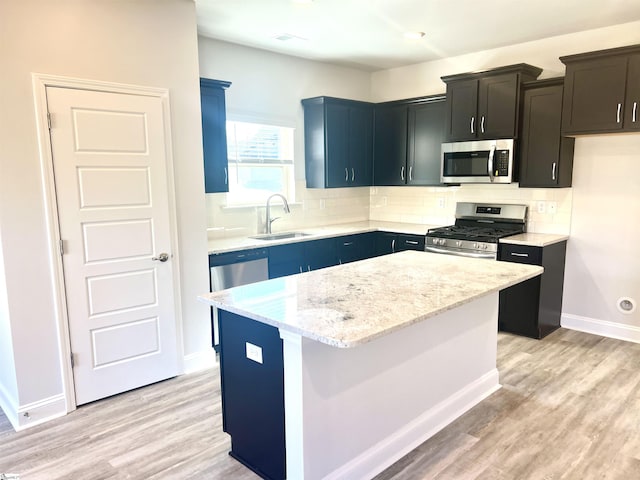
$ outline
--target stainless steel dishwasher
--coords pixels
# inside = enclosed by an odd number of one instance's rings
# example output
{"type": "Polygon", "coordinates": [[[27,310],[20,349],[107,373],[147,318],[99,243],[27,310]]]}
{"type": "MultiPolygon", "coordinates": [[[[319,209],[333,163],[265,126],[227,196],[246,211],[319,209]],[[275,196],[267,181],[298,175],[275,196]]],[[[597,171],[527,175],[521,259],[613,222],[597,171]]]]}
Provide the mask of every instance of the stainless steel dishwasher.
{"type": "MultiPolygon", "coordinates": [[[[265,280],[269,279],[268,272],[268,255],[266,249],[252,249],[235,252],[209,255],[210,279],[210,289],[212,292],[265,280]]],[[[216,316],[217,309],[212,309],[212,321],[213,343],[214,348],[218,351],[219,340],[217,314],[216,316]]]]}

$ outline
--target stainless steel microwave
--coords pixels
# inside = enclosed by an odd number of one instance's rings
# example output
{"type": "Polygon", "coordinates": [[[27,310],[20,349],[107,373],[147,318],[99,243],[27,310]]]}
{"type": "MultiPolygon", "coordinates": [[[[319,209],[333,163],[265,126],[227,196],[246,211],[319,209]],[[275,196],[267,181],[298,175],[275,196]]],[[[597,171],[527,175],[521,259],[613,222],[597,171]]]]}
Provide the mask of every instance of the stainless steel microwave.
{"type": "Polygon", "coordinates": [[[501,139],[499,140],[483,140],[463,142],[443,143],[441,149],[441,183],[464,183],[511,183],[514,179],[513,171],[514,165],[514,139],[501,139]]]}

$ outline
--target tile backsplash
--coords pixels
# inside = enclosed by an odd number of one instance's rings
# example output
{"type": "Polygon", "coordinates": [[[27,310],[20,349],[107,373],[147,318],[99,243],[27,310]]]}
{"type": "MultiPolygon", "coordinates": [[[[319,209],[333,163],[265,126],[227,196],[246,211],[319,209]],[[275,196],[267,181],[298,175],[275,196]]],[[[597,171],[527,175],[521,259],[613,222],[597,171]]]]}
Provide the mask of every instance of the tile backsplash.
{"type": "MultiPolygon", "coordinates": [[[[336,224],[370,220],[415,223],[436,226],[452,224],[455,218],[455,204],[459,201],[513,203],[529,205],[527,231],[533,232],[569,234],[572,204],[572,189],[538,189],[518,188],[518,184],[502,185],[465,185],[457,187],[369,187],[330,189],[307,189],[303,180],[296,183],[296,199],[289,199],[291,214],[284,213],[278,199],[274,199],[271,207],[272,215],[280,217],[272,226],[274,232],[336,224]]],[[[264,232],[265,205],[232,207],[226,205],[226,194],[207,194],[208,235],[210,239],[252,235],[264,232]]]]}
{"type": "Polygon", "coordinates": [[[529,207],[528,212],[527,232],[569,234],[572,204],[572,189],[541,189],[519,188],[517,184],[501,185],[482,185],[470,184],[457,187],[371,187],[370,220],[409,222],[440,226],[452,224],[455,219],[455,204],[462,201],[473,202],[525,204],[529,207]]]}

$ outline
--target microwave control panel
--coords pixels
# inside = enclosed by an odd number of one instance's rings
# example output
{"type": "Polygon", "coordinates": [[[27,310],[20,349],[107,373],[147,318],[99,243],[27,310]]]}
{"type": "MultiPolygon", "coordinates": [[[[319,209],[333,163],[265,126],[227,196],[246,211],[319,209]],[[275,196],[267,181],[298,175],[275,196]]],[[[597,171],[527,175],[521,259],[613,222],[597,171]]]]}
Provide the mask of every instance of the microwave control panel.
{"type": "Polygon", "coordinates": [[[509,150],[498,150],[495,152],[494,163],[494,176],[509,176],[509,150]]]}

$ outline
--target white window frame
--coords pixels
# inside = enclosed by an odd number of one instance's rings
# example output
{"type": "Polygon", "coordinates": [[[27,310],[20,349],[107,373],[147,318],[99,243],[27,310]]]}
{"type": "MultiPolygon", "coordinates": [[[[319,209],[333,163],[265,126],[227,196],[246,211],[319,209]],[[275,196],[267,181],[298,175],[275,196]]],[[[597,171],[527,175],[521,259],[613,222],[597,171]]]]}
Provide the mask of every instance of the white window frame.
{"type": "MultiPolygon", "coordinates": [[[[283,163],[273,162],[262,162],[258,161],[254,162],[238,162],[228,157],[229,186],[229,191],[226,195],[226,201],[227,207],[237,207],[262,205],[271,193],[280,193],[292,201],[295,197],[295,155],[295,137],[296,131],[295,127],[287,122],[276,121],[266,118],[259,118],[229,115],[226,122],[247,123],[291,129],[291,160],[283,163]],[[237,184],[234,179],[234,169],[239,167],[244,164],[253,168],[267,168],[277,166],[282,168],[284,191],[262,191],[256,190],[255,195],[249,190],[238,191],[233,187],[237,184]]],[[[227,148],[232,148],[229,144],[227,148]]]]}

